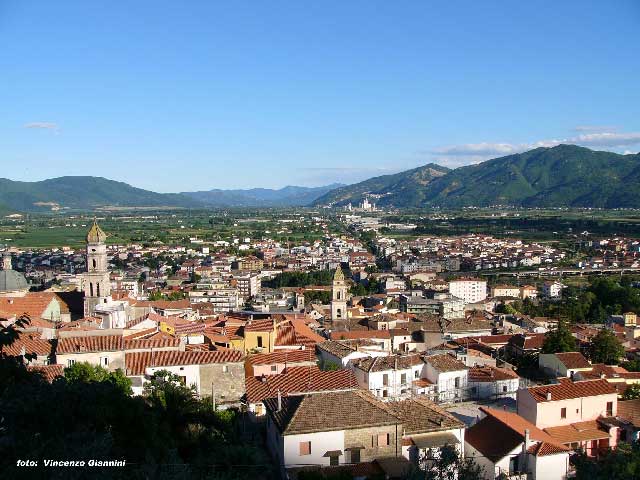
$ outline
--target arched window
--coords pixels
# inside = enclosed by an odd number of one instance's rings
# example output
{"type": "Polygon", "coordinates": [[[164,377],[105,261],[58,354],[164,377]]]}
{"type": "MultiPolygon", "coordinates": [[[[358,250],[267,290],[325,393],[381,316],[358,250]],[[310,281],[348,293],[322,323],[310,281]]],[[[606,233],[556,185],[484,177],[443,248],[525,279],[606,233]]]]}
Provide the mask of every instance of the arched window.
{"type": "Polygon", "coordinates": [[[338,318],[342,318],[342,312],[340,308],[339,307],[336,311],[336,317],[338,318]]]}
{"type": "Polygon", "coordinates": [[[97,265],[97,263],[95,259],[93,259],[92,262],[93,268],[95,269],[97,265]]]}
{"type": "Polygon", "coordinates": [[[337,292],[337,299],[340,300],[341,298],[341,292],[339,289],[337,292]]]}
{"type": "Polygon", "coordinates": [[[93,294],[93,283],[90,283],[90,295],[91,297],[95,296],[93,294]]]}
{"type": "Polygon", "coordinates": [[[102,296],[100,294],[100,283],[98,283],[96,284],[97,288],[97,295],[98,297],[102,296]]]}

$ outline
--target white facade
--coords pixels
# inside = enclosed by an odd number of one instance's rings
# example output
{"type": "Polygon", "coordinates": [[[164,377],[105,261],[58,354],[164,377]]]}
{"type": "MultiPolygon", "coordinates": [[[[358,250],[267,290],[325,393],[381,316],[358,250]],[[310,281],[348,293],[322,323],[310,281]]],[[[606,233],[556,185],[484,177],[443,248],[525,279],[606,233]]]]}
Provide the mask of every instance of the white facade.
{"type": "Polygon", "coordinates": [[[475,303],[483,301],[487,298],[487,283],[485,280],[467,279],[460,279],[458,280],[453,280],[449,282],[449,292],[453,295],[462,299],[467,303],[475,303]]]}

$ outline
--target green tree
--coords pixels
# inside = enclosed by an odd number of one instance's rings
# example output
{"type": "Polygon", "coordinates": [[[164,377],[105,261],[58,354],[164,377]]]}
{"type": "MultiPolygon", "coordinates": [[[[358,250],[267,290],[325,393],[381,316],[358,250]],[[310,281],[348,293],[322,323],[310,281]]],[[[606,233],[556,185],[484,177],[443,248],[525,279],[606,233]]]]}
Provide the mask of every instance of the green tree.
{"type": "Polygon", "coordinates": [[[629,400],[636,399],[640,398],[640,384],[635,383],[637,384],[632,384],[627,387],[622,396],[623,400],[629,400]]]}
{"type": "Polygon", "coordinates": [[[572,352],[577,351],[577,345],[576,340],[572,335],[570,330],[566,322],[561,320],[558,324],[558,327],[554,330],[547,332],[542,348],[542,353],[555,353],[572,352]]]}
{"type": "Polygon", "coordinates": [[[581,452],[574,456],[572,460],[576,470],[576,480],[623,480],[636,479],[640,478],[640,445],[637,441],[632,444],[619,443],[616,449],[611,450],[607,450],[596,458],[587,456],[585,452],[581,452]]]}
{"type": "Polygon", "coordinates": [[[436,480],[481,480],[483,477],[483,470],[472,458],[464,458],[454,446],[448,445],[439,448],[438,452],[431,457],[424,456],[418,460],[425,471],[418,472],[410,477],[413,479],[436,480]]]}
{"type": "Polygon", "coordinates": [[[640,370],[640,360],[635,359],[633,360],[627,361],[620,363],[620,366],[631,372],[639,372],[640,370]]]}
{"type": "Polygon", "coordinates": [[[109,382],[117,388],[124,394],[129,395],[133,394],[131,380],[127,377],[121,369],[111,372],[100,366],[92,365],[86,362],[78,362],[73,365],[64,369],[64,374],[66,381],[70,383],[81,382],[87,383],[94,382],[109,382]]]}
{"type": "Polygon", "coordinates": [[[589,348],[589,357],[593,363],[618,364],[620,360],[620,358],[624,356],[624,348],[613,332],[610,330],[605,328],[600,330],[596,336],[592,338],[590,347],[589,348]]]}

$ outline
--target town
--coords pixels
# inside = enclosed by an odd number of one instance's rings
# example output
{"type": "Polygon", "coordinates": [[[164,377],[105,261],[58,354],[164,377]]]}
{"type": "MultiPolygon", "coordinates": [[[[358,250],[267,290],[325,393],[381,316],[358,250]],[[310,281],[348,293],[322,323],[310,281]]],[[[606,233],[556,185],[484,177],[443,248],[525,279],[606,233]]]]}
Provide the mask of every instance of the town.
{"type": "MultiPolygon", "coordinates": [[[[377,228],[361,228],[381,223],[377,216],[354,227],[353,215],[315,213],[297,218],[317,226],[317,239],[281,240],[277,231],[262,230],[260,238],[231,234],[223,239],[188,237],[171,245],[163,242],[113,243],[97,217],[76,218],[86,230],[83,247],[4,248],[0,276],[0,321],[4,332],[13,332],[13,339],[2,346],[2,353],[51,384],[87,377],[117,375],[129,396],[144,398],[174,382],[189,396],[210,406],[214,412],[235,412],[246,442],[255,446],[272,462],[274,477],[303,479],[317,471],[326,479],[338,474],[359,478],[409,478],[411,472],[434,472],[451,453],[450,468],[485,479],[566,479],[638,439],[640,411],[640,295],[632,274],[637,265],[640,241],[629,238],[583,236],[586,255],[554,244],[478,234],[460,236],[386,235],[377,228]],[[550,275],[561,264],[585,275],[561,277],[550,275]],[[628,275],[606,274],[605,267],[627,267],[628,275]],[[538,268],[536,277],[525,273],[538,268]]],[[[287,226],[287,213],[275,225],[287,226]]]]}

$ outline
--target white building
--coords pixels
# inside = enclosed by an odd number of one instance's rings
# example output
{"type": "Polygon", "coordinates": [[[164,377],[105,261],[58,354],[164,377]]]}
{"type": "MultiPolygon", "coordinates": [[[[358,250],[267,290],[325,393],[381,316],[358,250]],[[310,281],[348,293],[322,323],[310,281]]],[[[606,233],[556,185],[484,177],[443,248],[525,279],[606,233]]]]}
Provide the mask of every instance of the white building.
{"type": "Polygon", "coordinates": [[[383,357],[370,357],[354,360],[349,363],[348,367],[352,369],[360,387],[368,390],[377,397],[384,399],[393,399],[409,397],[412,393],[412,387],[414,380],[420,379],[425,364],[418,355],[394,355],[383,357]]]}
{"type": "Polygon", "coordinates": [[[471,278],[460,278],[449,282],[449,292],[454,296],[462,299],[467,303],[475,303],[483,301],[487,298],[487,284],[486,280],[483,280],[471,278]]]}
{"type": "Polygon", "coordinates": [[[445,353],[424,357],[425,367],[425,373],[423,377],[436,386],[436,392],[434,400],[440,402],[461,401],[467,396],[468,374],[468,367],[451,355],[445,353]]]}

